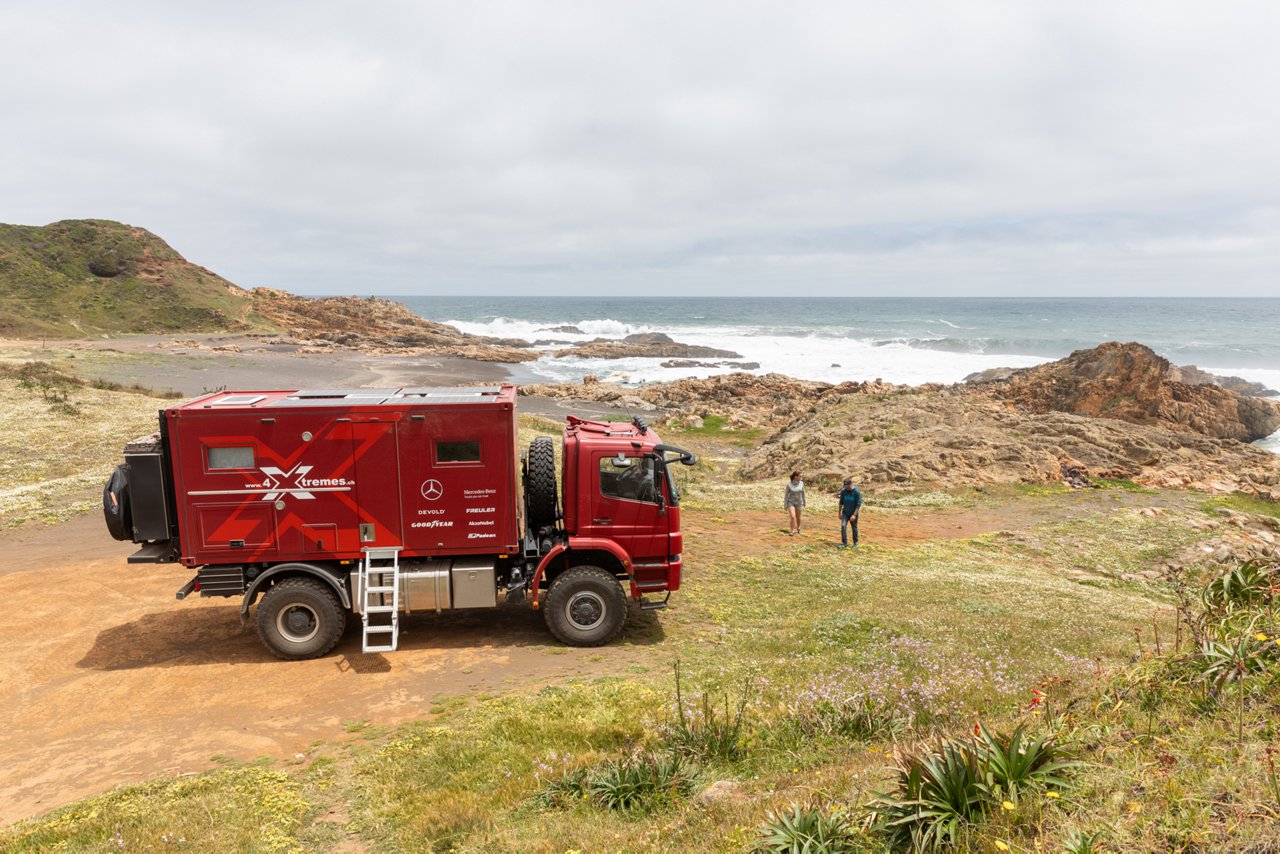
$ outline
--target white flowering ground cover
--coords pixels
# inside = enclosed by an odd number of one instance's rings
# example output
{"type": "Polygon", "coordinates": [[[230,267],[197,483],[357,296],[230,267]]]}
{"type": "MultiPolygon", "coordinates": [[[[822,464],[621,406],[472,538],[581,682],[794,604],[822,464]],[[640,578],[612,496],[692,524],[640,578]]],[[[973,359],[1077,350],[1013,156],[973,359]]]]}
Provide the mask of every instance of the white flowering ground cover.
{"type": "Polygon", "coordinates": [[[122,461],[124,442],[157,430],[157,411],[173,401],[130,392],[100,390],[87,386],[70,386],[46,392],[34,387],[23,387],[14,376],[0,376],[0,518],[7,528],[33,521],[56,522],[98,506],[102,487],[115,465],[122,461]]]}

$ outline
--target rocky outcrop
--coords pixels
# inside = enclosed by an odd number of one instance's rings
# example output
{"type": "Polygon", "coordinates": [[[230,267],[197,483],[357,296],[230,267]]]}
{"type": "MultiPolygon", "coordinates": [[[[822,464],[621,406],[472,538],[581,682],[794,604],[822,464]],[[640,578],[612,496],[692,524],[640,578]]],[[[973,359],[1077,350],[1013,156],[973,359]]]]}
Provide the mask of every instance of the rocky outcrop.
{"type": "Polygon", "coordinates": [[[1168,375],[1170,380],[1193,385],[1215,385],[1242,395],[1256,397],[1280,397],[1280,392],[1269,388],[1262,383],[1252,382],[1237,376],[1221,376],[1204,371],[1193,365],[1170,367],[1168,375]]]}
{"type": "Polygon", "coordinates": [[[732,351],[680,343],[661,333],[640,333],[627,336],[619,341],[600,338],[558,351],[554,355],[562,357],[597,358],[613,359],[635,357],[670,358],[721,358],[740,359],[741,355],[732,351]]]}
{"type": "Polygon", "coordinates": [[[1263,438],[1280,429],[1280,403],[1242,396],[1216,385],[1187,383],[1169,377],[1178,375],[1167,361],[1142,344],[1111,342],[1092,349],[1077,351],[1063,360],[1014,372],[1009,378],[980,386],[992,395],[1030,413],[1063,412],[1198,433],[1211,437],[1248,442],[1263,438]]]}
{"type": "Polygon", "coordinates": [[[837,398],[819,404],[812,413],[787,426],[748,457],[743,473],[752,478],[780,477],[799,466],[816,482],[834,484],[846,475],[883,489],[1017,482],[1040,483],[1064,480],[1085,483],[1091,478],[1131,479],[1152,486],[1200,489],[1215,492],[1239,491],[1280,499],[1280,456],[1238,441],[1202,436],[1189,431],[1061,412],[1034,413],[1014,410],[998,399],[956,388],[929,391],[904,390],[888,396],[837,398]]]}
{"type": "Polygon", "coordinates": [[[423,319],[401,303],[374,297],[339,297],[309,298],[267,288],[256,288],[251,293],[254,311],[285,330],[310,353],[330,349],[347,349],[382,353],[408,352],[468,358],[480,361],[519,362],[535,359],[538,355],[528,349],[529,343],[518,339],[502,339],[469,335],[447,325],[423,319]]]}
{"type": "Polygon", "coordinates": [[[694,426],[710,415],[722,416],[729,427],[762,429],[769,438],[746,458],[742,471],[745,478],[781,477],[799,467],[813,483],[834,486],[846,475],[881,490],[1014,482],[1039,483],[1062,481],[1082,488],[1097,478],[1129,479],[1151,486],[1222,492],[1239,491],[1280,500],[1280,456],[1240,441],[1258,430],[1267,431],[1274,403],[1240,396],[1214,385],[1188,384],[1167,377],[1168,364],[1143,346],[1115,344],[1079,352],[1060,362],[1020,371],[989,383],[948,386],[898,387],[880,382],[832,384],[801,381],[779,375],[734,374],[627,388],[589,378],[583,384],[527,386],[521,392],[576,400],[614,402],[633,410],[661,410],[668,422],[694,426]],[[1256,420],[1250,414],[1253,404],[1262,412],[1256,420]]]}

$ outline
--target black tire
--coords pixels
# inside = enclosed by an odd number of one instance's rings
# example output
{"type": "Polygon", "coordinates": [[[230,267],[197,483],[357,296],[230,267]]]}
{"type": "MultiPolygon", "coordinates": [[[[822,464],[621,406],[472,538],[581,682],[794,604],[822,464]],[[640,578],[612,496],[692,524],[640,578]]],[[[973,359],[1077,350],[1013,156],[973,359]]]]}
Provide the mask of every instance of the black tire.
{"type": "Polygon", "coordinates": [[[554,524],[557,516],[557,491],[555,471],[554,446],[551,437],[542,436],[534,439],[530,444],[527,458],[526,495],[530,526],[535,529],[554,524]]]}
{"type": "Polygon", "coordinates": [[[551,632],[558,639],[569,646],[590,647],[606,644],[618,635],[625,622],[627,610],[627,597],[616,577],[602,569],[594,566],[577,566],[566,571],[554,580],[546,597],[544,617],[551,632]]]}
{"type": "Polygon", "coordinates": [[[302,577],[291,577],[280,581],[264,594],[257,608],[255,622],[261,640],[272,653],[285,660],[300,660],[323,656],[335,646],[345,630],[347,614],[331,589],[320,580],[302,577]]]}
{"type": "Polygon", "coordinates": [[[118,541],[133,540],[133,531],[131,515],[131,508],[126,467],[118,464],[103,489],[103,507],[106,526],[111,536],[118,541]]]}

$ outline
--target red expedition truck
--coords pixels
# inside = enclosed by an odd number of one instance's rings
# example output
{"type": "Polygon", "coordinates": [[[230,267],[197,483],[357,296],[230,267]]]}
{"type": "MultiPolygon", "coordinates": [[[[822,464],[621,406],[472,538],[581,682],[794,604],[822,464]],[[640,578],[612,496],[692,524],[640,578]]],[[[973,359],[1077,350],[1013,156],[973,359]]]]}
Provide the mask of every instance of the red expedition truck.
{"type": "Polygon", "coordinates": [[[130,443],[104,491],[104,514],[112,536],[142,544],[129,563],[180,563],[196,574],[177,594],[242,598],[242,621],[257,601],[255,620],[261,640],[283,659],[313,658],[331,651],[345,630],[349,612],[360,616],[363,651],[396,650],[401,613],[491,607],[528,598],[557,638],[570,645],[599,646],[617,636],[632,598],[644,609],[662,609],[682,579],[679,495],[671,465],[695,463],[694,454],[661,442],[643,422],[598,422],[569,417],[562,434],[562,488],[558,490],[552,438],[535,438],[524,455],[517,448],[516,388],[510,384],[492,387],[242,391],[220,391],[161,411],[158,434],[130,443]]]}

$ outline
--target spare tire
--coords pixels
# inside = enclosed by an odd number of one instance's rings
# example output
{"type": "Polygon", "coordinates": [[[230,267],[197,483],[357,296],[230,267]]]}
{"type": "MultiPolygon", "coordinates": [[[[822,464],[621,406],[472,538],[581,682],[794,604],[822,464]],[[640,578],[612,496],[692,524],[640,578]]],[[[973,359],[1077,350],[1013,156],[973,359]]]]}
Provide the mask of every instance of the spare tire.
{"type": "Polygon", "coordinates": [[[103,507],[106,526],[111,536],[117,540],[125,541],[133,539],[133,531],[126,465],[117,465],[104,487],[103,494],[103,507]]]}
{"type": "Polygon", "coordinates": [[[551,437],[542,436],[534,439],[529,446],[526,467],[526,500],[530,527],[539,528],[554,524],[557,517],[557,492],[555,472],[554,447],[551,437]]]}

